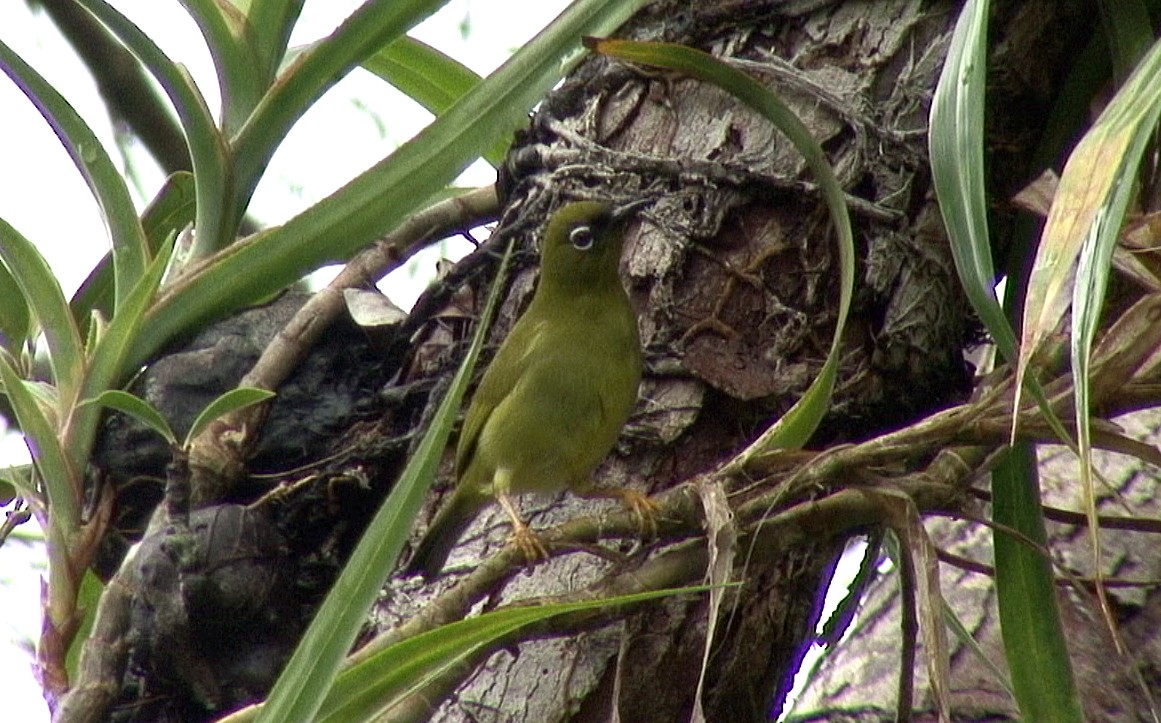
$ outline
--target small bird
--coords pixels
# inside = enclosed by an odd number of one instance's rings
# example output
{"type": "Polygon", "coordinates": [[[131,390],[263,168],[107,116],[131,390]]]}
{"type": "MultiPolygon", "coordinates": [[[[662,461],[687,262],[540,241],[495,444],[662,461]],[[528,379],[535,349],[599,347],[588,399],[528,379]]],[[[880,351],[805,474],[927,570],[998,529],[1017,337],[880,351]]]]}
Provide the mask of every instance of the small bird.
{"type": "Polygon", "coordinates": [[[512,496],[531,492],[554,493],[564,488],[584,496],[618,497],[644,521],[655,505],[636,490],[594,487],[591,474],[611,449],[634,406],[643,366],[636,317],[618,275],[625,219],[641,202],[616,208],[602,201],[571,202],[557,210],[548,222],[542,244],[540,277],[531,303],[509,333],[483,377],[467,411],[456,449],[457,485],[450,500],[436,516],[409,563],[406,571],[430,578],[441,571],[452,548],[481,509],[495,498],[511,519],[514,539],[530,561],[547,555],[543,546],[516,509],[512,496]]]}

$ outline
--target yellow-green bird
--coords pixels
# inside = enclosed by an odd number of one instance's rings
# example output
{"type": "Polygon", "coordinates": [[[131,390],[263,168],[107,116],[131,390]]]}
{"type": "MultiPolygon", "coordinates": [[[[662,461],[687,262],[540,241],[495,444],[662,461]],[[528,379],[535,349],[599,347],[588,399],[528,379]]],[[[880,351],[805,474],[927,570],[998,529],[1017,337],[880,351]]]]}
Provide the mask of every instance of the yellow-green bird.
{"type": "Polygon", "coordinates": [[[484,374],[467,412],[456,450],[457,486],[450,500],[437,515],[409,563],[407,571],[430,577],[439,573],[453,547],[480,510],[495,498],[512,520],[514,540],[531,560],[544,554],[544,548],[517,511],[512,496],[531,492],[552,493],[565,489],[588,496],[619,497],[643,519],[653,506],[642,494],[632,490],[594,487],[591,474],[611,449],[634,406],[642,370],[642,359],[636,317],[618,275],[625,219],[640,203],[616,208],[605,202],[571,202],[555,212],[547,225],[542,244],[540,277],[531,303],[511,331],[484,374]]]}

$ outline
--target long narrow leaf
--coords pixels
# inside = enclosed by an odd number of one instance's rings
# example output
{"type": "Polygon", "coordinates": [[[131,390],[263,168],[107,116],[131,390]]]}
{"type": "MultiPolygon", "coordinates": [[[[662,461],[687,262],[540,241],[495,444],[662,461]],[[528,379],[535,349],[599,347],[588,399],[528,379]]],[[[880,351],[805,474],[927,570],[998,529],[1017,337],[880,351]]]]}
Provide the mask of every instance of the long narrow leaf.
{"type": "Polygon", "coordinates": [[[1155,44],[1125,85],[1072,153],[1066,165],[1043,231],[1031,277],[1025,307],[1021,362],[1022,369],[1045,338],[1055,330],[1069,301],[1073,266],[1084,242],[1098,218],[1108,214],[1107,203],[1127,173],[1130,177],[1140,159],[1140,150],[1134,151],[1141,129],[1155,124],[1158,104],[1155,89],[1161,73],[1161,51],[1155,44]]]}
{"type": "MultiPolygon", "coordinates": [[[[984,112],[988,1],[968,0],[961,12],[933,100],[929,140],[933,180],[949,236],[958,273],[973,308],[985,324],[1001,354],[1009,361],[1019,360],[1015,334],[994,294],[995,277],[990,248],[984,178],[984,112]]],[[[1075,690],[1047,561],[1002,535],[994,535],[997,593],[1005,645],[1017,701],[1026,720],[1080,720],[1069,716],[1055,718],[1032,715],[1053,703],[1043,698],[1054,695],[1061,701],[1075,702],[1075,690]],[[1024,624],[1034,617],[1036,626],[1024,624]]],[[[1043,520],[1040,508],[1034,446],[1018,445],[993,475],[993,518],[1034,539],[1043,539],[1043,520]]],[[[1049,422],[1059,426],[1034,378],[1028,383],[1049,422]]],[[[1017,379],[1024,380],[1024,363],[1020,363],[1017,379]]],[[[1069,437],[1060,428],[1061,440],[1069,437]]]]}
{"type": "MultiPolygon", "coordinates": [[[[185,171],[179,171],[168,178],[141,216],[141,223],[144,229],[151,254],[156,254],[165,240],[174,236],[194,222],[195,210],[195,188],[193,175],[185,171]]],[[[83,333],[87,331],[93,312],[99,312],[104,319],[111,318],[114,312],[114,284],[111,254],[106,254],[91,271],[72,298],[70,304],[74,316],[83,333]]]]}
{"type": "MultiPolygon", "coordinates": [[[[442,114],[481,80],[480,76],[462,64],[423,42],[403,36],[384,47],[362,63],[363,67],[397,88],[435,115],[442,114]]],[[[497,168],[502,164],[512,136],[504,131],[483,155],[492,166],[497,168]]]]}
{"type": "Polygon", "coordinates": [[[227,134],[240,128],[267,88],[269,79],[260,62],[255,49],[247,39],[248,22],[245,15],[228,2],[216,2],[212,0],[180,0],[201,31],[214,62],[222,99],[222,122],[227,134]]]}
{"type": "Polygon", "coordinates": [[[273,82],[277,71],[285,55],[289,38],[301,12],[305,0],[252,0],[247,13],[249,25],[249,32],[262,68],[266,75],[266,84],[273,82]]]}
{"type": "Polygon", "coordinates": [[[433,480],[463,396],[465,392],[500,296],[512,247],[509,243],[468,352],[412,458],[366,531],[299,644],[259,714],[258,721],[312,721],[324,700],[385,578],[395,565],[423,499],[433,480]]]}
{"type": "MultiPolygon", "coordinates": [[[[1072,300],[1071,358],[1076,402],[1075,406],[1081,479],[1093,556],[1096,561],[1097,591],[1109,623],[1114,624],[1101,581],[1101,543],[1093,478],[1090,415],[1090,366],[1092,346],[1101,317],[1114,249],[1118,241],[1128,204],[1136,186],[1135,180],[1145,152],[1153,139],[1161,109],[1161,99],[1156,92],[1157,83],[1161,81],[1161,42],[1157,42],[1078,146],[1077,153],[1090,152],[1090,138],[1111,152],[1120,154],[1120,162],[1113,168],[1111,184],[1096,211],[1080,249],[1072,300]]],[[[1074,165],[1070,157],[1057,198],[1065,191],[1065,182],[1070,193],[1077,184],[1087,184],[1091,179],[1075,179],[1075,173],[1090,173],[1096,170],[1082,162],[1074,165]]],[[[1042,244],[1051,243],[1046,236],[1042,244]]]]}
{"type": "MultiPolygon", "coordinates": [[[[1084,717],[1075,686],[1060,619],[1052,570],[1047,560],[1035,550],[1006,534],[996,533],[993,539],[998,607],[1004,644],[1013,687],[1023,720],[1082,723],[1084,717]]],[[[1028,444],[1017,444],[1003,458],[993,473],[993,520],[1019,530],[1033,542],[1043,545],[1047,538],[1040,510],[1039,484],[1035,448],[1028,444]]]]}
{"type": "MultiPolygon", "coordinates": [[[[137,367],[127,365],[126,360],[145,313],[155,296],[173,250],[173,237],[161,248],[149,267],[129,294],[118,313],[112,319],[92,350],[80,397],[81,400],[95,399],[108,389],[122,382],[137,367]]],[[[100,405],[83,405],[71,411],[71,421],[63,441],[75,469],[84,469],[94,441],[101,413],[100,405]]]]}
{"type": "Polygon", "coordinates": [[[1148,6],[1140,0],[1098,0],[1096,4],[1102,23],[1112,61],[1115,77],[1119,83],[1128,78],[1154,40],[1148,6]]]}
{"type": "Polygon", "coordinates": [[[0,351],[6,351],[16,357],[20,355],[29,336],[32,320],[29,308],[18,284],[9,272],[5,264],[0,263],[0,351]]]}
{"type": "Polygon", "coordinates": [[[996,277],[991,253],[984,180],[984,95],[986,60],[986,21],[989,4],[986,0],[971,0],[965,5],[955,29],[945,65],[933,97],[930,118],[929,150],[933,182],[949,237],[958,275],[969,301],[1005,359],[1014,360],[1017,354],[1016,337],[995,294],[996,277]]]}
{"type": "Polygon", "coordinates": [[[49,362],[63,408],[57,412],[64,416],[64,408],[76,403],[84,370],[84,353],[81,336],[55,275],[33,244],[0,218],[0,259],[20,289],[27,305],[32,311],[45,335],[49,351],[49,362]]]}
{"type": "Polygon", "coordinates": [[[275,396],[274,392],[268,390],[249,387],[240,387],[228,391],[217,397],[198,414],[187,433],[183,446],[187,448],[211,422],[231,412],[268,400],[275,396]]]}
{"type": "Polygon", "coordinates": [[[169,423],[159,410],[147,401],[128,392],[117,389],[111,389],[105,391],[96,398],[95,403],[109,409],[116,410],[133,418],[155,432],[171,445],[177,445],[177,439],[169,423]]]}
{"type": "Polygon", "coordinates": [[[390,43],[369,57],[362,63],[363,67],[397,88],[435,115],[441,114],[479,82],[482,78],[466,66],[436,49],[418,40],[404,36],[390,43]]]}
{"type": "Polygon", "coordinates": [[[388,647],[342,673],[319,713],[318,720],[330,723],[374,719],[389,712],[409,695],[423,688],[457,666],[467,663],[479,652],[536,623],[561,615],[624,606],[675,595],[699,593],[719,587],[703,586],[655,591],[573,603],[509,608],[443,626],[388,647]]]}
{"type": "MultiPolygon", "coordinates": [[[[990,247],[983,153],[985,124],[984,119],[988,0],[972,0],[965,5],[956,26],[946,61],[934,94],[930,120],[929,149],[934,185],[949,238],[958,276],[968,298],[1003,358],[1010,362],[1018,360],[1016,394],[1013,409],[1020,410],[1028,355],[1026,343],[1017,348],[1015,334],[995,294],[996,279],[990,247]]],[[[1062,442],[1073,446],[1070,436],[1050,407],[1035,378],[1027,378],[1029,389],[1050,427],[1062,442]]],[[[1013,439],[1019,416],[1013,413],[1013,439]]]]}
{"type": "Polygon", "coordinates": [[[428,197],[445,186],[479,155],[500,126],[511,129],[581,56],[574,52],[581,34],[613,32],[645,0],[580,0],[416,137],[331,196],[285,224],[233,246],[198,272],[190,273],[171,288],[150,313],[132,359],[141,363],[171,338],[201,322],[278,291],[326,261],[343,258],[394,227],[428,197]]]}
{"type": "Polygon", "coordinates": [[[50,513],[49,524],[66,532],[62,535],[67,538],[79,523],[81,492],[79,482],[57,435],[57,428],[38,404],[35,396],[28,386],[30,382],[23,380],[4,354],[0,354],[0,388],[8,399],[33,458],[34,464],[43,482],[47,505],[50,513]]]}
{"type": "Polygon", "coordinates": [[[840,297],[835,330],[828,356],[819,374],[796,404],[737,458],[736,464],[743,466],[755,455],[775,449],[798,449],[807,442],[828,408],[840,360],[841,342],[853,292],[855,259],[853,236],[842,190],[822,148],[797,116],[774,94],[744,73],[701,51],[681,45],[593,39],[588,43],[598,52],[624,60],[675,70],[721,87],[765,117],[787,136],[804,158],[818,182],[837,233],[840,256],[840,297]]]}
{"type": "Polygon", "coordinates": [[[194,258],[200,257],[225,246],[234,240],[235,221],[225,212],[232,197],[233,177],[230,172],[229,153],[226,141],[216,127],[206,102],[186,69],[170,60],[151,39],[123,15],[102,0],[75,0],[107,27],[143,64],[155,77],[173,104],[186,136],[193,166],[197,190],[197,215],[194,258]]]}
{"type": "Polygon", "coordinates": [[[291,127],[325,92],[370,54],[435,12],[448,0],[369,0],[351,15],[324,41],[316,44],[300,56],[265,96],[234,140],[238,184],[232,206],[235,215],[240,218],[272,155],[291,127]]]}
{"type": "Polygon", "coordinates": [[[145,236],[124,179],[93,132],[72,107],[42,76],[29,66],[4,43],[0,41],[0,66],[32,102],[51,127],[81,173],[98,204],[109,229],[115,263],[118,300],[124,295],[144,270],[149,258],[145,236]]]}

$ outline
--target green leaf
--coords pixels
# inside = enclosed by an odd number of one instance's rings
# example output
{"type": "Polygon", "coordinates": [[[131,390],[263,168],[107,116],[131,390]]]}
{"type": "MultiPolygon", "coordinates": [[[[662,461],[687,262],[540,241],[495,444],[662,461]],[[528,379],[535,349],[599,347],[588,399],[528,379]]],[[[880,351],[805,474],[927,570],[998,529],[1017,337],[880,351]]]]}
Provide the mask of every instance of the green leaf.
{"type": "Polygon", "coordinates": [[[269,85],[270,77],[246,35],[249,28],[247,18],[230,4],[211,0],[181,0],[182,4],[198,26],[209,50],[215,66],[222,99],[223,125],[228,134],[240,128],[269,85]]]}
{"type": "Polygon", "coordinates": [[[262,69],[266,74],[267,85],[273,82],[279,66],[283,61],[290,36],[300,14],[305,0],[252,0],[247,11],[249,33],[262,69]]]}
{"type": "Polygon", "coordinates": [[[72,644],[69,649],[66,661],[66,668],[69,674],[70,680],[76,680],[83,641],[87,640],[92,630],[104,585],[94,572],[90,569],[86,569],[81,580],[80,588],[77,593],[77,606],[78,612],[81,616],[81,623],[72,639],[72,644]]]}
{"type": "Polygon", "coordinates": [[[796,404],[735,459],[734,465],[744,467],[755,455],[775,449],[798,449],[807,442],[829,407],[840,360],[842,338],[853,292],[855,259],[852,230],[843,192],[824,152],[809,130],[777,96],[744,73],[701,51],[680,45],[601,39],[586,39],[588,46],[603,54],[623,60],[677,71],[720,87],[762,115],[784,133],[802,155],[818,182],[837,233],[840,256],[840,299],[835,330],[828,356],[819,374],[796,404]]]}
{"type": "Polygon", "coordinates": [[[29,335],[32,321],[29,309],[19,285],[9,272],[5,264],[0,263],[0,350],[4,350],[16,357],[20,356],[29,335]]]}
{"type": "MultiPolygon", "coordinates": [[[[984,178],[984,126],[987,0],[973,0],[965,5],[956,26],[946,61],[934,94],[930,121],[929,148],[934,186],[949,239],[959,279],[974,310],[985,326],[1002,357],[1009,362],[1017,361],[1017,388],[1014,409],[1019,409],[1025,379],[1047,423],[1063,443],[1073,446],[1070,435],[1050,407],[1036,379],[1027,377],[1026,370],[1032,347],[1029,343],[1029,325],[1026,312],[1022,344],[1017,348],[1016,335],[995,294],[996,280],[990,246],[984,178]]],[[[1035,297],[1035,271],[1028,289],[1029,298],[1035,297]]],[[[1013,439],[1018,418],[1013,414],[1013,439]]]]}
{"type": "Polygon", "coordinates": [[[149,258],[145,237],[125,181],[92,131],[71,106],[42,76],[29,66],[4,43],[0,41],[0,66],[36,107],[52,128],[83,177],[97,202],[110,233],[116,272],[118,302],[143,272],[149,258]]]}
{"type": "Polygon", "coordinates": [[[956,26],[947,58],[933,97],[930,118],[929,150],[934,186],[947,230],[958,275],[970,303],[1005,359],[1017,359],[1016,337],[995,294],[996,279],[991,251],[984,177],[984,92],[985,88],[987,0],[971,0],[964,7],[956,26]]]}
{"type": "MultiPolygon", "coordinates": [[[[188,171],[179,171],[167,178],[161,188],[142,214],[141,220],[151,254],[156,254],[165,240],[179,233],[194,221],[196,207],[194,177],[188,171]]],[[[111,254],[106,254],[87,276],[70,302],[73,314],[82,331],[86,331],[94,311],[99,312],[103,318],[111,318],[114,310],[114,284],[111,254]]]]}
{"type": "MultiPolygon", "coordinates": [[[[22,464],[0,468],[0,505],[7,504],[16,496],[31,500],[39,499],[39,493],[36,487],[36,478],[33,464],[22,464]]],[[[0,385],[0,394],[3,394],[3,387],[0,385]]]]}
{"type": "Polygon", "coordinates": [[[31,387],[35,383],[23,380],[4,354],[0,354],[0,388],[7,397],[32,455],[34,464],[44,485],[50,523],[66,540],[77,528],[80,518],[81,483],[70,463],[58,437],[56,427],[41,408],[31,387]]]}
{"type": "Polygon", "coordinates": [[[1128,78],[1154,40],[1148,6],[1139,0],[1100,0],[1096,4],[1107,41],[1117,82],[1121,83],[1128,78]]]}
{"type": "Polygon", "coordinates": [[[944,601],[942,610],[945,623],[955,636],[957,641],[969,651],[985,671],[986,669],[1003,690],[1015,700],[1015,695],[1007,671],[1002,669],[995,658],[983,649],[979,642],[963,622],[953,608],[944,601]]]}
{"type": "MultiPolygon", "coordinates": [[[[363,61],[363,67],[400,90],[435,115],[440,115],[482,79],[475,72],[431,46],[404,35],[363,61]]],[[[485,159],[496,169],[502,164],[511,140],[511,133],[503,133],[484,154],[485,159]]]]}
{"type": "Polygon", "coordinates": [[[196,204],[196,184],[193,174],[186,171],[178,171],[167,178],[161,188],[142,214],[142,221],[152,252],[156,253],[162,246],[166,240],[180,233],[195,220],[196,204]]]}
{"type": "Polygon", "coordinates": [[[218,131],[205,100],[185,68],[172,62],[149,37],[123,15],[102,0],[75,0],[98,19],[135,55],[157,80],[173,104],[187,139],[197,188],[197,214],[194,258],[199,258],[230,244],[233,240],[237,221],[227,213],[228,199],[233,197],[233,176],[230,171],[228,142],[218,131]]]}
{"type": "MultiPolygon", "coordinates": [[[[1151,146],[1161,112],[1161,100],[1156,91],[1161,79],[1161,42],[1157,42],[1069,158],[1052,211],[1077,196],[1076,189],[1102,185],[1106,175],[1111,176],[1105,195],[1091,198],[1098,205],[1080,247],[1072,299],[1071,361],[1074,381],[1075,413],[1080,461],[1080,478],[1094,560],[1101,560],[1101,544],[1093,468],[1090,416],[1090,366],[1092,346],[1100,321],[1110,274],[1113,250],[1118,242],[1129,202],[1136,191],[1136,178],[1145,153],[1151,146]],[[1101,160],[1114,161],[1105,166],[1095,167],[1101,160]]],[[[1097,592],[1109,622],[1113,625],[1113,618],[1105,595],[1098,563],[1097,592]]],[[[1074,205],[1068,213],[1079,213],[1074,205]]]]}
{"type": "Polygon", "coordinates": [[[168,289],[150,314],[131,359],[140,364],[170,339],[200,323],[277,292],[323,263],[345,258],[399,224],[427,198],[451,182],[470,163],[477,158],[499,127],[511,128],[581,56],[574,54],[580,34],[612,31],[644,1],[580,0],[427,128],[396,151],[331,196],[284,224],[236,244],[201,268],[184,276],[168,289]]]}
{"type": "Polygon", "coordinates": [[[95,399],[94,403],[126,414],[144,424],[158,434],[171,446],[176,445],[176,437],[171,427],[159,410],[147,401],[128,392],[116,389],[111,389],[103,392],[95,399]]]}
{"type": "MultiPolygon", "coordinates": [[[[1075,686],[1056,599],[1056,588],[1049,560],[1037,550],[1008,534],[997,532],[993,539],[996,575],[997,602],[1008,666],[1022,720],[1082,723],[1085,719],[1075,686]]],[[[993,472],[992,491],[993,496],[992,515],[994,521],[1020,531],[1034,543],[1044,546],[1047,538],[1041,513],[1035,446],[1019,443],[1005,455],[993,472]]]]}
{"type": "Polygon", "coordinates": [[[249,387],[242,387],[230,390],[216,398],[200,412],[194,421],[183,443],[183,447],[188,448],[190,443],[213,421],[229,413],[275,397],[275,393],[268,390],[249,387]]]}
{"type": "MultiPolygon", "coordinates": [[[[1000,353],[1010,362],[1027,359],[1029,327],[1025,321],[1023,348],[1017,348],[1016,336],[994,294],[995,277],[990,247],[983,163],[988,1],[970,0],[963,6],[933,99],[929,142],[933,180],[961,282],[975,311],[989,331],[1000,353]]],[[[1067,713],[1075,698],[1075,690],[1063,637],[1048,562],[1003,534],[994,534],[997,593],[1007,657],[1017,701],[1025,720],[1078,720],[1067,713]],[[1047,708],[1057,707],[1063,717],[1038,717],[1047,708]],[[1038,680],[1033,660],[1045,665],[1038,680]],[[1034,617],[1038,624],[1025,626],[1034,617]]],[[[1034,448],[1018,444],[993,475],[993,518],[1032,538],[1044,540],[1034,448]]],[[[1046,418],[1063,441],[1070,438],[1050,409],[1035,378],[1028,384],[1046,418]]],[[[1017,382],[1025,379],[1023,360],[1017,370],[1017,382]]],[[[1029,284],[1029,298],[1034,295],[1035,280],[1029,284]]]]}
{"type": "Polygon", "coordinates": [[[351,15],[326,39],[301,54],[267,93],[234,139],[237,185],[232,207],[236,218],[241,218],[252,194],[271,157],[295,122],[330,88],[373,52],[433,13],[448,0],[368,0],[351,15]]]}
{"type": "Polygon", "coordinates": [[[442,113],[480,81],[481,77],[469,68],[438,50],[420,41],[404,35],[390,43],[363,61],[363,67],[406,94],[435,115],[442,113]]]}
{"type": "Polygon", "coordinates": [[[704,585],[687,588],[669,589],[572,603],[508,608],[442,626],[386,648],[342,672],[318,714],[317,720],[328,723],[380,719],[410,694],[421,689],[456,667],[469,663],[478,654],[530,626],[560,615],[620,607],[670,596],[705,592],[722,587],[704,585]]]}
{"type": "Polygon", "coordinates": [[[0,218],[0,260],[19,287],[27,305],[36,317],[45,335],[49,351],[49,361],[62,403],[71,406],[77,400],[84,370],[84,352],[80,333],[57,279],[35,246],[10,225],[0,218]]]}
{"type": "MultiPolygon", "coordinates": [[[[122,383],[137,367],[125,364],[128,352],[138,332],[143,317],[155,295],[173,250],[172,239],[163,245],[149,267],[129,294],[121,308],[101,334],[91,351],[89,364],[80,399],[86,400],[99,398],[105,391],[122,383]]],[[[87,465],[102,411],[96,406],[81,406],[70,412],[70,422],[64,442],[70,458],[77,469],[83,469],[87,465]]]]}
{"type": "Polygon", "coordinates": [[[435,475],[459,408],[500,296],[512,247],[510,242],[491,290],[469,349],[419,446],[364,534],[303,637],[259,714],[259,721],[280,721],[313,720],[322,704],[388,573],[394,568],[415,517],[435,475]]]}

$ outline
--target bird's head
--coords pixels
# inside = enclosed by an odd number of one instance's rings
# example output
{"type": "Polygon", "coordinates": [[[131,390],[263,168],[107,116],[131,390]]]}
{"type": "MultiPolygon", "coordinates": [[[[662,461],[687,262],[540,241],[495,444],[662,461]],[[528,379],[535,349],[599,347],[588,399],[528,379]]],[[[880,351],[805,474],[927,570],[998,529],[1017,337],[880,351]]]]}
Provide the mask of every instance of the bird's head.
{"type": "Polygon", "coordinates": [[[540,283],[563,287],[590,287],[612,283],[619,284],[617,273],[623,245],[624,222],[642,205],[641,201],[619,206],[600,201],[579,201],[569,203],[559,208],[552,216],[546,228],[543,244],[540,283]]]}

